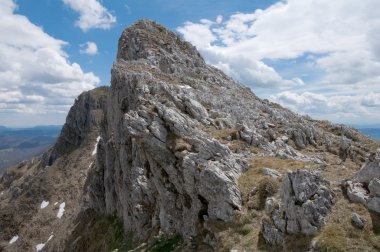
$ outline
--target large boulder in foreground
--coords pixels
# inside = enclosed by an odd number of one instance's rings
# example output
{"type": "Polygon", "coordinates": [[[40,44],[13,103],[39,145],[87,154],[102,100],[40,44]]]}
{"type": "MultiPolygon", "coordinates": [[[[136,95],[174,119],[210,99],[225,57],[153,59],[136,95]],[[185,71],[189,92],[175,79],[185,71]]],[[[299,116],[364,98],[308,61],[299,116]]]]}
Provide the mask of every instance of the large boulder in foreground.
{"type": "Polygon", "coordinates": [[[262,233],[264,238],[269,244],[279,246],[283,244],[285,234],[293,234],[314,235],[323,227],[326,216],[330,213],[333,202],[334,194],[330,188],[329,182],[322,178],[319,174],[310,172],[306,170],[296,170],[298,171],[288,173],[284,178],[282,186],[282,193],[280,202],[273,198],[267,199],[265,210],[269,218],[265,218],[262,222],[262,233]]]}

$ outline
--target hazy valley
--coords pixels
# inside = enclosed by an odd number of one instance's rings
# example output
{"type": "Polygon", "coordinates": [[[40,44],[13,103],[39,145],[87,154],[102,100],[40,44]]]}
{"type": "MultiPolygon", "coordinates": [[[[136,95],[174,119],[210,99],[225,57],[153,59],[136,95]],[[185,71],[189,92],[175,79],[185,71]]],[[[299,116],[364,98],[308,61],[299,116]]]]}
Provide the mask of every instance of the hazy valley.
{"type": "Polygon", "coordinates": [[[24,160],[28,160],[35,156],[42,154],[47,148],[54,144],[59,134],[62,127],[60,126],[38,126],[31,128],[22,128],[22,129],[2,127],[0,125],[0,176],[6,167],[12,166],[24,160]]]}

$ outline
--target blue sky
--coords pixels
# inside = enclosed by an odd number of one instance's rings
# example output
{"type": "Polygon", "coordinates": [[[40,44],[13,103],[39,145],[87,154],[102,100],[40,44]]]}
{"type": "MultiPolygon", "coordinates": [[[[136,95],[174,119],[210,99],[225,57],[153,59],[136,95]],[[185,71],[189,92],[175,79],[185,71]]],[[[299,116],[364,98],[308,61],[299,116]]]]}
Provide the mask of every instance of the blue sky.
{"type": "Polygon", "coordinates": [[[19,0],[15,2],[19,5],[16,13],[24,15],[33,23],[43,27],[44,31],[55,38],[63,40],[70,44],[63,48],[69,54],[71,62],[78,62],[85,71],[94,71],[104,84],[108,83],[110,79],[110,69],[115,58],[117,47],[117,42],[123,30],[128,26],[140,19],[148,18],[156,21],[168,28],[174,30],[188,21],[198,21],[204,18],[216,19],[217,15],[224,15],[228,16],[240,11],[252,11],[258,8],[264,8],[277,1],[262,1],[258,0],[254,1],[240,0],[233,1],[227,0],[215,0],[207,1],[197,0],[193,1],[183,0],[119,0],[113,1],[109,0],[101,2],[117,20],[109,29],[91,29],[85,32],[75,26],[75,21],[79,15],[60,0],[39,0],[37,5],[35,1],[25,0],[19,0]],[[95,41],[100,52],[91,56],[80,53],[80,45],[89,41],[95,41]]]}
{"type": "Polygon", "coordinates": [[[380,3],[376,0],[355,1],[305,0],[272,1],[254,0],[195,0],[191,1],[185,0],[57,0],[0,0],[0,81],[0,125],[22,127],[40,124],[63,124],[67,113],[75,98],[81,92],[100,85],[108,85],[110,78],[110,70],[116,54],[118,39],[124,28],[142,18],[152,19],[177,32],[187,40],[196,45],[207,62],[221,69],[240,82],[252,88],[255,93],[261,97],[270,99],[292,109],[301,114],[308,114],[318,119],[327,119],[334,122],[365,125],[380,123],[380,25],[380,18],[376,10],[380,9],[380,3]]]}

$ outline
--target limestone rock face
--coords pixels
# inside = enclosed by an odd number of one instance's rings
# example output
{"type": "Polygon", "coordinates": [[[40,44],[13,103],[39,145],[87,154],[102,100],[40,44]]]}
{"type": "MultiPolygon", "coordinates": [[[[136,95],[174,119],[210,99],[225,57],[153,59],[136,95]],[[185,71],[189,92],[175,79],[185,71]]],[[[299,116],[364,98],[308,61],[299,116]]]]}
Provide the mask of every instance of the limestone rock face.
{"type": "Polygon", "coordinates": [[[329,187],[329,183],[319,175],[305,170],[296,170],[298,171],[288,173],[284,178],[282,186],[282,192],[280,202],[273,198],[267,199],[266,206],[266,212],[270,219],[262,222],[262,232],[264,237],[269,244],[280,246],[283,243],[283,234],[292,234],[315,235],[321,228],[324,224],[325,217],[330,213],[333,200],[334,194],[329,187]]]}
{"type": "Polygon", "coordinates": [[[77,148],[82,144],[91,128],[92,127],[100,127],[100,124],[103,119],[103,111],[106,107],[106,103],[108,87],[100,87],[90,92],[84,92],[77,98],[74,104],[71,108],[66,119],[66,122],[63,127],[60,135],[52,150],[44,155],[43,159],[44,161],[44,165],[51,165],[58,157],[69,153],[76,148],[77,148]]]}
{"type": "Polygon", "coordinates": [[[363,166],[360,171],[356,174],[355,175],[353,180],[360,183],[366,184],[368,185],[372,179],[380,179],[380,159],[376,159],[373,161],[369,161],[365,164],[363,166]]]}
{"type": "Polygon", "coordinates": [[[226,81],[221,73],[213,77],[210,72],[211,68],[206,68],[203,60],[192,46],[160,26],[149,21],[143,21],[126,30],[119,41],[119,54],[112,71],[112,81],[107,104],[105,123],[98,149],[97,173],[103,177],[90,185],[89,192],[92,196],[91,206],[102,212],[115,213],[122,217],[126,229],[137,234],[139,239],[145,238],[151,230],[159,229],[166,234],[179,233],[189,240],[197,234],[197,224],[203,220],[202,212],[211,219],[228,221],[232,219],[234,211],[241,208],[241,198],[237,183],[237,179],[243,170],[242,162],[227,147],[206,134],[200,129],[203,123],[207,125],[213,121],[208,114],[205,100],[201,99],[202,91],[197,89],[203,84],[189,73],[208,74],[217,81],[226,81]],[[104,184],[104,195],[99,195],[99,189],[104,184]]]}
{"type": "MultiPolygon", "coordinates": [[[[226,136],[227,141],[238,140],[245,144],[265,150],[268,154],[287,159],[301,160],[319,164],[325,164],[321,157],[304,155],[299,150],[309,148],[342,149],[341,136],[336,136],[306,117],[301,117],[269,101],[259,99],[247,88],[237,83],[220,71],[206,64],[195,48],[172,32],[149,20],[141,20],[124,31],[119,41],[117,58],[113,66],[111,85],[108,95],[103,128],[98,148],[96,167],[89,176],[87,191],[90,196],[88,207],[96,209],[100,212],[115,213],[123,219],[125,230],[133,232],[142,240],[153,230],[159,230],[165,234],[179,233],[190,244],[203,228],[205,220],[232,221],[235,211],[242,209],[242,201],[237,181],[242,172],[247,168],[246,162],[253,154],[232,151],[229,144],[213,137],[207,129],[217,131],[230,130],[233,134],[226,136]]],[[[300,172],[285,178],[284,189],[289,195],[284,196],[282,210],[288,214],[288,228],[280,227],[281,232],[313,234],[321,227],[323,218],[328,212],[332,196],[324,181],[317,176],[300,172]],[[299,187],[291,187],[292,180],[299,187]],[[296,198],[289,196],[294,193],[298,194],[296,198]]],[[[344,134],[349,140],[353,133],[348,128],[344,134]]],[[[279,222],[285,221],[276,215],[279,222]]]]}
{"type": "Polygon", "coordinates": [[[347,195],[349,199],[353,202],[357,203],[366,204],[366,203],[368,199],[368,193],[366,189],[364,188],[363,184],[359,183],[354,183],[351,181],[347,181],[346,184],[347,195]]]}

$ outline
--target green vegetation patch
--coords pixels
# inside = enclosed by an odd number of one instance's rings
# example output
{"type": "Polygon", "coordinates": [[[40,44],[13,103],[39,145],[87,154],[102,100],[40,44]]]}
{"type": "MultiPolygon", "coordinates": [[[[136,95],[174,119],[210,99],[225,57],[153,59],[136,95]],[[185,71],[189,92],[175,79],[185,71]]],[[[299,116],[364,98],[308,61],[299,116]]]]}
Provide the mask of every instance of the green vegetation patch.
{"type": "MultiPolygon", "coordinates": [[[[256,185],[257,187],[264,176],[263,173],[263,168],[268,168],[273,169],[282,174],[284,174],[289,170],[293,171],[299,169],[305,168],[305,166],[309,163],[302,161],[286,159],[282,159],[277,157],[269,156],[263,157],[256,157],[251,159],[249,165],[249,169],[239,177],[239,188],[243,196],[245,198],[256,185]]],[[[270,194],[266,196],[271,196],[270,194]]]]}
{"type": "Polygon", "coordinates": [[[80,222],[76,224],[76,226],[70,238],[67,243],[67,251],[76,251],[97,252],[101,251],[124,252],[168,252],[173,251],[184,245],[183,238],[179,235],[157,239],[152,236],[146,241],[137,241],[132,233],[125,233],[124,230],[122,220],[114,215],[101,215],[96,213],[92,210],[88,210],[79,217],[80,222]]]}
{"type": "Polygon", "coordinates": [[[182,236],[178,235],[175,236],[167,239],[161,239],[157,240],[154,244],[147,248],[145,251],[150,252],[169,252],[173,251],[184,244],[184,242],[182,236]]]}
{"type": "Polygon", "coordinates": [[[127,251],[133,248],[132,239],[132,235],[124,234],[123,223],[119,218],[113,215],[100,215],[91,210],[84,212],[80,217],[80,221],[77,225],[71,236],[71,238],[68,242],[67,247],[69,251],[85,251],[92,252],[99,251],[127,251]]]}

